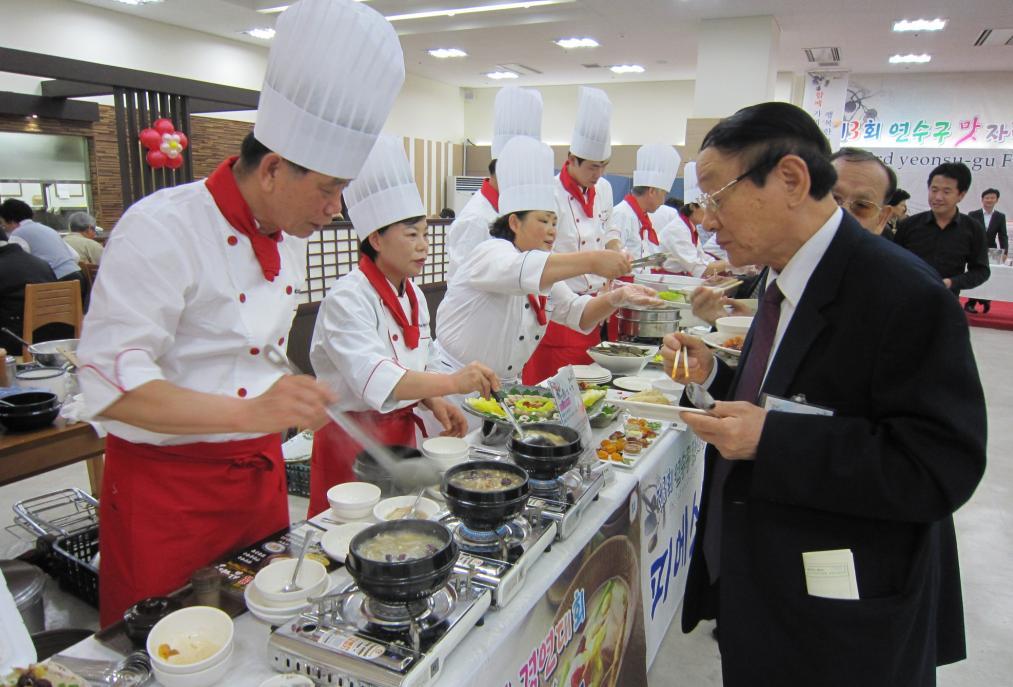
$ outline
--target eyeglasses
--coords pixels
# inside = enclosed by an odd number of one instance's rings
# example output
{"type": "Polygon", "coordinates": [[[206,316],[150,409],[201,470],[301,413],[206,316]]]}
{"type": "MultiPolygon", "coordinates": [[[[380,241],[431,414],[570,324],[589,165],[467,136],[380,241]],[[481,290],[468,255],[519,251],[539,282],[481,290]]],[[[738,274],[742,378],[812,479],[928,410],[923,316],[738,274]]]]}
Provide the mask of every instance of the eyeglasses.
{"type": "Polygon", "coordinates": [[[879,214],[884,207],[871,201],[861,199],[847,200],[837,194],[833,194],[833,198],[838,205],[849,212],[858,219],[869,219],[879,214]]]}
{"type": "MultiPolygon", "coordinates": [[[[720,209],[720,204],[717,197],[732,187],[764,166],[771,165],[770,161],[762,160],[741,174],[727,183],[712,194],[702,193],[696,201],[707,212],[713,215],[717,213],[720,209]]],[[[771,164],[776,165],[781,159],[779,158],[771,164]]]]}

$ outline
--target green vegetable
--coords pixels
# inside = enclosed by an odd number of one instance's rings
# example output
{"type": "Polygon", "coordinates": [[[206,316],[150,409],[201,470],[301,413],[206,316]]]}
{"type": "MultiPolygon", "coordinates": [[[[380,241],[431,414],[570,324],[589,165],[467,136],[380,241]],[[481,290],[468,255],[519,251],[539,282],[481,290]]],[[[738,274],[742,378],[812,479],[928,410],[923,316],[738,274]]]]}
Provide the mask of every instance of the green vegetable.
{"type": "Polygon", "coordinates": [[[672,291],[661,291],[656,295],[661,299],[666,301],[682,303],[688,302],[684,293],[672,291]]]}

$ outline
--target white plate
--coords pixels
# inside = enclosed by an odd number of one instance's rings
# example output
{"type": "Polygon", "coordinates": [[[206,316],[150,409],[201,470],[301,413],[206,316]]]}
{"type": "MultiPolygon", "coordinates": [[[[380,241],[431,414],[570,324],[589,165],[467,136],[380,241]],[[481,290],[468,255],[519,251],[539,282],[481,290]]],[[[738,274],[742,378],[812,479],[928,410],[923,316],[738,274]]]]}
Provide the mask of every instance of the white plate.
{"type": "Polygon", "coordinates": [[[261,683],[259,687],[314,687],[313,681],[302,675],[290,673],[275,676],[261,683]]]}
{"type": "Polygon", "coordinates": [[[572,369],[577,380],[590,383],[604,383],[612,380],[612,373],[608,370],[596,364],[591,365],[573,365],[572,369]]]}
{"type": "MultiPolygon", "coordinates": [[[[301,610],[309,604],[304,602],[287,606],[280,606],[264,598],[251,581],[244,590],[244,599],[249,610],[259,617],[268,616],[284,619],[298,615],[301,610]]],[[[335,584],[329,575],[326,584],[320,592],[312,594],[315,596],[327,594],[335,584]]]]}
{"type": "Polygon", "coordinates": [[[320,542],[321,546],[327,555],[333,560],[343,563],[351,541],[355,535],[371,526],[370,522],[353,522],[336,526],[330,529],[325,533],[320,542]]]}
{"type": "Polygon", "coordinates": [[[311,456],[313,440],[312,437],[312,431],[307,430],[298,434],[282,444],[283,459],[287,462],[296,462],[309,460],[311,456]]]}
{"type": "MultiPolygon", "coordinates": [[[[606,463],[620,469],[632,470],[638,462],[651,452],[667,431],[673,426],[671,422],[663,421],[653,420],[651,421],[660,422],[660,427],[657,431],[657,435],[647,447],[638,454],[629,454],[624,451],[623,456],[624,462],[618,462],[611,460],[599,458],[601,462],[606,463]]],[[[598,447],[602,444],[599,440],[598,447]]],[[[624,420],[623,426],[626,425],[624,420]]]]}
{"type": "Polygon", "coordinates": [[[722,344],[733,336],[719,332],[712,332],[701,337],[705,344],[716,350],[726,353],[735,357],[741,356],[741,351],[736,349],[723,346],[722,344]]]}
{"type": "Polygon", "coordinates": [[[652,380],[641,377],[620,377],[611,382],[617,388],[629,391],[638,392],[651,388],[653,384],[652,380]]]}
{"type": "Polygon", "coordinates": [[[665,393],[672,405],[664,405],[624,400],[632,394],[625,392],[610,390],[607,398],[608,402],[626,410],[635,416],[653,420],[661,420],[681,423],[680,412],[706,414],[706,412],[694,407],[678,406],[680,397],[673,394],[665,393]]]}

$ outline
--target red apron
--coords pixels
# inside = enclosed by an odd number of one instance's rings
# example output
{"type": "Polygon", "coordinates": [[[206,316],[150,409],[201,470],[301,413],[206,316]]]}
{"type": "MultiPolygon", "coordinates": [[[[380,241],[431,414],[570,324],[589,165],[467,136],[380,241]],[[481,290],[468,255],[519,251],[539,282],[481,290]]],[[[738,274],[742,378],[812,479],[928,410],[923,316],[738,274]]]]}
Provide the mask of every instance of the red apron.
{"type": "MultiPolygon", "coordinates": [[[[332,421],[314,433],[310,473],[310,501],[307,517],[312,517],[330,507],[326,495],[327,490],[334,485],[357,480],[352,469],[357,455],[362,451],[361,445],[356,442],[342,429],[332,421]]],[[[367,433],[382,444],[390,446],[397,445],[416,447],[416,427],[421,427],[421,419],[414,414],[414,405],[383,414],[375,411],[345,412],[349,416],[353,417],[367,433]]]]}
{"type": "Polygon", "coordinates": [[[280,436],[273,434],[257,438],[217,443],[203,442],[172,446],[138,444],[110,435],[106,439],[105,467],[100,504],[100,620],[103,627],[121,619],[125,610],[143,598],[167,594],[184,585],[194,571],[289,525],[287,491],[280,436]]]}
{"type": "Polygon", "coordinates": [[[586,350],[600,343],[600,328],[596,326],[590,334],[584,334],[560,324],[550,321],[541,342],[525,365],[522,372],[522,382],[527,385],[536,384],[557,373],[559,369],[567,365],[591,364],[593,362],[586,350]]]}

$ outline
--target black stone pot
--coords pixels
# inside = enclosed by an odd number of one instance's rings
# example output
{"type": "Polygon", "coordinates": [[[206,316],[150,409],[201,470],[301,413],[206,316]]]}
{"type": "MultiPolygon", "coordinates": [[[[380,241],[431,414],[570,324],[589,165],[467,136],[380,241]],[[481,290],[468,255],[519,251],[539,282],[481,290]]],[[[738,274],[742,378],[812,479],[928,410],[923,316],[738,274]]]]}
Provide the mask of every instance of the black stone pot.
{"type": "Polygon", "coordinates": [[[570,427],[555,423],[544,422],[524,424],[523,430],[540,430],[553,433],[562,437],[567,443],[559,446],[542,443],[521,441],[517,435],[512,436],[509,443],[509,450],[514,463],[526,471],[531,479],[543,481],[555,479],[567,472],[578,462],[583,449],[578,433],[570,427]]]}
{"type": "Polygon", "coordinates": [[[362,591],[369,596],[383,603],[398,604],[420,600],[430,596],[446,584],[452,573],[459,554],[459,549],[450,531],[443,524],[433,521],[412,519],[390,521],[371,526],[354,536],[350,544],[345,566],[362,591]],[[428,557],[403,561],[377,561],[360,556],[359,549],[364,543],[381,533],[400,530],[411,530],[434,536],[444,545],[428,557]]]}
{"type": "Polygon", "coordinates": [[[500,461],[488,460],[462,462],[447,470],[444,476],[441,490],[450,512],[460,520],[469,529],[481,531],[493,530],[522,513],[526,505],[529,493],[528,475],[524,470],[516,465],[500,461]],[[490,469],[504,471],[522,477],[524,482],[516,486],[496,491],[481,491],[462,487],[453,483],[453,477],[462,473],[479,469],[490,469]]]}

